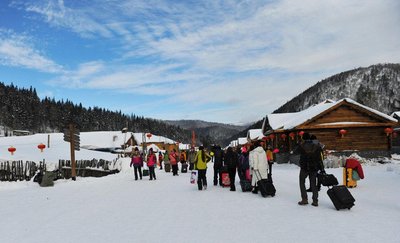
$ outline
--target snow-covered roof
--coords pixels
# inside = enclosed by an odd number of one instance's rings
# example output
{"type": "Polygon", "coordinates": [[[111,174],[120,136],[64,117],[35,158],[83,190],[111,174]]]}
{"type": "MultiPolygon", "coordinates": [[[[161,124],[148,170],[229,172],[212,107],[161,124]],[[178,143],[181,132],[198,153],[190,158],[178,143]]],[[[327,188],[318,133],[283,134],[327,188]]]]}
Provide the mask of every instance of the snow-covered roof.
{"type": "Polygon", "coordinates": [[[393,118],[398,117],[400,118],[400,111],[396,111],[398,112],[393,112],[391,115],[391,117],[395,117],[393,118]]]}
{"type": "Polygon", "coordinates": [[[179,143],[179,150],[186,150],[190,149],[191,145],[189,144],[179,143]]]}
{"type": "Polygon", "coordinates": [[[132,133],[123,133],[120,131],[98,131],[94,132],[81,132],[80,135],[80,143],[81,147],[84,147],[89,149],[104,148],[115,148],[123,146],[128,139],[130,138],[131,134],[132,133]]]}
{"type": "Polygon", "coordinates": [[[229,145],[231,147],[236,147],[238,144],[238,140],[232,140],[229,145]]]}
{"type": "Polygon", "coordinates": [[[249,129],[247,133],[247,139],[253,140],[257,140],[262,138],[263,136],[264,138],[263,132],[262,134],[262,129],[249,129]]]}
{"type": "Polygon", "coordinates": [[[239,137],[238,139],[238,143],[239,145],[243,145],[247,143],[248,141],[246,137],[239,137]]]}
{"type": "Polygon", "coordinates": [[[160,143],[171,144],[175,144],[176,142],[170,139],[165,137],[152,134],[151,133],[151,137],[149,139],[147,136],[148,133],[133,133],[134,138],[135,140],[138,144],[142,144],[144,139],[146,143],[160,143]]]}
{"type": "MultiPolygon", "coordinates": [[[[267,115],[269,124],[273,130],[287,130],[295,128],[297,126],[302,124],[334,106],[344,101],[355,105],[363,108],[371,112],[388,120],[397,122],[397,120],[392,117],[385,114],[369,107],[363,105],[349,98],[345,98],[340,100],[336,102],[329,100],[325,101],[299,112],[289,113],[285,113],[269,114],[267,115]]],[[[338,125],[337,121],[335,124],[330,123],[324,125],[338,125]]],[[[352,122],[342,122],[342,124],[349,124],[352,122]]]]}

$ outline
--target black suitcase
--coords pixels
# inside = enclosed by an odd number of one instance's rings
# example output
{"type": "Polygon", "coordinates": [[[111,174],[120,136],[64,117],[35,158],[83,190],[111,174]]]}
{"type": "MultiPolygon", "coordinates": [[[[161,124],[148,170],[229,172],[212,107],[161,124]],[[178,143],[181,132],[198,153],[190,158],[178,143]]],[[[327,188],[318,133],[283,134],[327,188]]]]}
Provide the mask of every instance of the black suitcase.
{"type": "Polygon", "coordinates": [[[164,168],[165,172],[170,172],[171,170],[171,166],[168,162],[168,164],[164,164],[164,168]]]}
{"type": "Polygon", "coordinates": [[[183,163],[181,169],[181,173],[187,173],[188,165],[185,163],[183,163]]]}
{"type": "Polygon", "coordinates": [[[327,189],[327,193],[334,205],[337,210],[344,209],[351,209],[354,205],[355,200],[346,186],[342,185],[338,186],[332,186],[334,187],[327,189]]]}
{"type": "Polygon", "coordinates": [[[337,178],[332,174],[318,174],[318,179],[324,187],[325,186],[335,186],[339,184],[337,178]]]}
{"type": "Polygon", "coordinates": [[[272,197],[275,196],[276,190],[271,180],[272,179],[262,179],[258,181],[257,184],[260,192],[263,197],[272,196],[272,197]]]}
{"type": "Polygon", "coordinates": [[[252,189],[251,182],[245,179],[244,180],[240,180],[240,184],[241,186],[242,192],[248,192],[252,191],[252,189]]]}
{"type": "Polygon", "coordinates": [[[142,176],[149,176],[149,169],[143,169],[142,174],[142,176]]]}
{"type": "Polygon", "coordinates": [[[268,175],[268,179],[260,179],[262,180],[258,179],[261,178],[261,175],[259,171],[258,170],[255,174],[258,181],[257,184],[258,188],[260,192],[263,197],[272,196],[272,197],[275,196],[276,190],[273,184],[272,177],[272,175],[270,174],[268,175]]]}

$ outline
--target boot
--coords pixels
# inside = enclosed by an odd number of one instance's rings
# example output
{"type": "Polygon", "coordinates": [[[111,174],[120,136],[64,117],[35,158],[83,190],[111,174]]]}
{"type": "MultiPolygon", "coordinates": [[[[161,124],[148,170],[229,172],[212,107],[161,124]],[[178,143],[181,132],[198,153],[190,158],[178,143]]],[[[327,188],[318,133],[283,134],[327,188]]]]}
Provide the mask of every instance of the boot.
{"type": "Polygon", "coordinates": [[[308,204],[308,200],[307,199],[303,199],[297,203],[300,205],[307,205],[308,204]]]}
{"type": "Polygon", "coordinates": [[[258,188],[256,187],[254,187],[252,191],[253,194],[258,194],[258,188]]]}
{"type": "Polygon", "coordinates": [[[318,207],[318,201],[316,200],[314,200],[311,205],[317,207],[318,207]]]}

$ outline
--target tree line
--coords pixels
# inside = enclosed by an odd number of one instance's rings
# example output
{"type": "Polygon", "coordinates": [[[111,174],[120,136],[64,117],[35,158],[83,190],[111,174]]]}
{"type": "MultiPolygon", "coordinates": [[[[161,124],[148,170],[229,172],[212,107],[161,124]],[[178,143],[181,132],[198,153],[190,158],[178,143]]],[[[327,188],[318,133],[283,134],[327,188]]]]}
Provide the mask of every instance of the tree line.
{"type": "MultiPolygon", "coordinates": [[[[129,115],[124,114],[120,111],[112,111],[98,107],[92,107],[86,108],[79,104],[75,104],[69,100],[63,101],[57,101],[53,98],[45,97],[44,99],[40,99],[37,94],[36,89],[32,87],[28,89],[24,88],[19,88],[13,85],[6,85],[0,81],[0,124],[6,129],[5,136],[8,134],[7,130],[26,130],[35,133],[61,132],[71,123],[77,124],[81,132],[90,131],[117,131],[126,127],[129,131],[136,132],[147,132],[162,136],[185,143],[190,143],[191,139],[191,131],[183,129],[178,126],[168,124],[160,120],[147,118],[133,114],[129,115]]],[[[208,144],[212,144],[211,138],[199,136],[199,143],[208,144]]]]}

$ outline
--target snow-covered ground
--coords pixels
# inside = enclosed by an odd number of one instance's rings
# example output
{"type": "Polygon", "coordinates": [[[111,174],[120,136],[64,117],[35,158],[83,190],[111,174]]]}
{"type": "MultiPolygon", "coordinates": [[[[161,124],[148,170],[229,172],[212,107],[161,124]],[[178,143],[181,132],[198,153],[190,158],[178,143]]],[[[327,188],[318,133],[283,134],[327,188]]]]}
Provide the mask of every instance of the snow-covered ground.
{"type": "MultiPolygon", "coordinates": [[[[350,189],[356,200],[355,205],[351,210],[336,210],[326,193],[327,188],[322,188],[319,199],[319,207],[296,205],[300,198],[298,179],[299,168],[295,165],[287,164],[274,165],[273,174],[277,195],[273,198],[241,192],[238,180],[236,183],[237,191],[233,192],[226,188],[212,186],[212,164],[210,164],[207,176],[209,185],[207,191],[198,191],[197,186],[189,183],[190,173],[177,176],[156,169],[157,181],[149,181],[148,177],[138,181],[134,181],[132,169],[128,167],[129,159],[120,159],[122,173],[100,178],[77,178],[77,181],[67,180],[57,180],[54,187],[43,188],[33,182],[0,182],[0,217],[2,223],[0,229],[0,242],[227,242],[400,242],[400,162],[397,155],[389,164],[372,164],[364,165],[365,179],[358,182],[358,187],[350,189]]],[[[89,151],[80,151],[87,154],[88,158],[106,159],[104,153],[89,151]]],[[[342,177],[342,168],[330,168],[326,172],[335,174],[341,183],[342,177]]],[[[70,152],[53,149],[58,153],[45,156],[68,158],[70,152]]],[[[24,158],[22,146],[15,154],[24,158]]],[[[4,150],[3,138],[0,138],[0,148],[4,150]]],[[[0,151],[0,159],[5,159],[4,152],[0,151]]],[[[51,149],[46,149],[42,156],[46,153],[50,153],[51,149]]],[[[33,158],[28,153],[24,159],[33,158]]]]}

